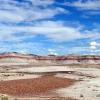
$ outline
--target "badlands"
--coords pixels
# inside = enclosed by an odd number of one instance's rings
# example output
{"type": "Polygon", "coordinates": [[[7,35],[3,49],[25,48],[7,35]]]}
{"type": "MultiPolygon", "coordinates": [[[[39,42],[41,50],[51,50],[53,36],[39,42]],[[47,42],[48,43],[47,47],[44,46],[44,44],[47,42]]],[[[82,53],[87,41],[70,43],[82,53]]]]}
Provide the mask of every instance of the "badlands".
{"type": "Polygon", "coordinates": [[[9,53],[4,53],[0,54],[0,100],[100,100],[100,56],[96,55],[74,55],[56,56],[54,55],[42,56],[30,54],[23,54],[15,52],[10,53],[8,52],[9,53]]]}

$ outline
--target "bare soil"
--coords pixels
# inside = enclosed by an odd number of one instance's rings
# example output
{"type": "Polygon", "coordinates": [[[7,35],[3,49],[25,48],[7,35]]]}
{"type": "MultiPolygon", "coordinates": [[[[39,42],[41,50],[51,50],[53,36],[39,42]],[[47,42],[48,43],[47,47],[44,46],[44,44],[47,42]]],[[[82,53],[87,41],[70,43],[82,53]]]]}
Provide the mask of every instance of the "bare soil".
{"type": "MultiPolygon", "coordinates": [[[[38,78],[32,79],[26,79],[16,80],[4,81],[0,81],[0,93],[5,94],[7,94],[13,96],[26,97],[26,96],[28,97],[41,94],[44,94],[56,89],[61,88],[67,87],[74,84],[76,81],[76,80],[69,79],[65,78],[61,78],[52,76],[43,76],[38,78]]],[[[70,100],[72,99],[67,99],[70,100]]]]}

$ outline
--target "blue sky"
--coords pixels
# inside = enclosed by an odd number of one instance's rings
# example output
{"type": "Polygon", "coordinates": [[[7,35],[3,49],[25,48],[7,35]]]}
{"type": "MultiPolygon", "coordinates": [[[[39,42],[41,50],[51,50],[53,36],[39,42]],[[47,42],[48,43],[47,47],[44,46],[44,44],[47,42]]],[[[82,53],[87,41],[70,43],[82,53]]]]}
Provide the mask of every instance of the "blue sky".
{"type": "Polygon", "coordinates": [[[100,54],[100,0],[0,0],[0,52],[15,52],[30,53],[42,55],[53,54],[65,55],[68,54],[91,54],[91,52],[95,52],[95,54],[100,54]],[[96,48],[92,46],[91,48],[90,44],[94,41],[96,42],[96,48]]]}

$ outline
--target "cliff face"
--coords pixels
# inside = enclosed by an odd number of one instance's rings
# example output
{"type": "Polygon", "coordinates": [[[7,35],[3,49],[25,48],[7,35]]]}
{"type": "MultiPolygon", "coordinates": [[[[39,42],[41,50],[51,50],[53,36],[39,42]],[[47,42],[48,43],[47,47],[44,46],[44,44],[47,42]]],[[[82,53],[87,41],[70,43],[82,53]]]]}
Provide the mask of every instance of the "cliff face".
{"type": "Polygon", "coordinates": [[[100,56],[98,55],[74,55],[58,56],[51,55],[45,56],[41,56],[30,54],[23,54],[14,52],[12,53],[4,53],[0,54],[0,64],[32,64],[36,65],[34,64],[42,65],[40,64],[45,65],[45,64],[48,65],[58,65],[73,64],[100,64],[100,56]]]}

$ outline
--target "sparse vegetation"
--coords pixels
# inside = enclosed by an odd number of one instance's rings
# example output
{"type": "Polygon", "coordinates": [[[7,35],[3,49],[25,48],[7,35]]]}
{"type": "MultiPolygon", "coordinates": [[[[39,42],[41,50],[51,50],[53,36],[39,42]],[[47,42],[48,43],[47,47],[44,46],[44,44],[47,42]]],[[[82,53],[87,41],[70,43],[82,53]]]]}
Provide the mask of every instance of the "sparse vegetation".
{"type": "Polygon", "coordinates": [[[1,95],[0,100],[9,100],[7,96],[2,96],[1,95]]]}

